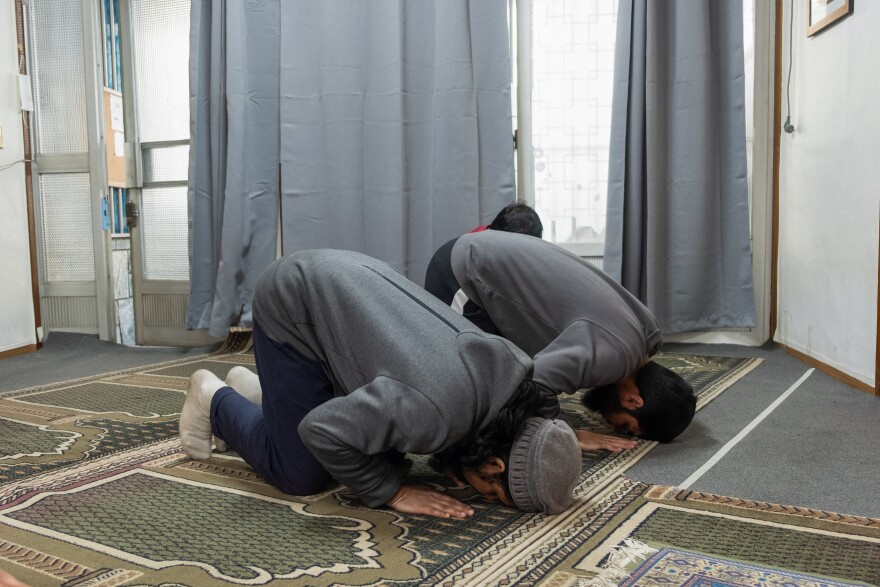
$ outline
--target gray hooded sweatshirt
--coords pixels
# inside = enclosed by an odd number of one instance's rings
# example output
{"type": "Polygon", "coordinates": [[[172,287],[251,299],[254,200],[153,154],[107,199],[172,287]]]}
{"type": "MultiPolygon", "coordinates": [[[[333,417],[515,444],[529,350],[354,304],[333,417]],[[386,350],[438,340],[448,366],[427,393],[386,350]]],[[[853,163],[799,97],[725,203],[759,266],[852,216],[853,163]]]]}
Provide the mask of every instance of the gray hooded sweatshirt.
{"type": "Polygon", "coordinates": [[[490,230],[462,235],[451,250],[451,266],[457,282],[469,299],[484,309],[501,334],[534,358],[534,380],[559,393],[567,393],[616,382],[635,372],[644,359],[656,353],[663,341],[657,319],[640,301],[598,268],[556,245],[532,236],[490,230]]]}
{"type": "Polygon", "coordinates": [[[388,502],[399,488],[398,478],[383,453],[389,450],[430,455],[461,441],[493,420],[532,369],[531,359],[509,341],[483,332],[385,263],[358,253],[333,250],[313,250],[293,254],[273,263],[260,277],[253,299],[254,319],[269,337],[278,342],[288,343],[306,356],[321,363],[333,385],[336,397],[312,410],[297,427],[304,443],[332,476],[358,494],[371,507],[388,502]]]}

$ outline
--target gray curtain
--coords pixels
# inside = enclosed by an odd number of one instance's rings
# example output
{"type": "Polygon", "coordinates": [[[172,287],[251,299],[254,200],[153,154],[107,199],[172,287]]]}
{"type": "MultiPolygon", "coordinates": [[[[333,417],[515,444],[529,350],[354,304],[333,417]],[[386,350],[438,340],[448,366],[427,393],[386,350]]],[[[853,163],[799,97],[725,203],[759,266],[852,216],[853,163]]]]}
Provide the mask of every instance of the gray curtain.
{"type": "Polygon", "coordinates": [[[756,322],[750,247],[745,125],[742,3],[696,0],[620,0],[619,7],[610,152],[609,185],[604,269],[653,310],[666,333],[725,327],[754,327],[756,322]]]}
{"type": "Polygon", "coordinates": [[[503,206],[515,200],[510,85],[510,63],[506,0],[361,1],[323,0],[319,2],[285,1],[281,3],[281,136],[283,245],[285,254],[308,248],[324,247],[357,250],[389,262],[420,284],[431,256],[443,242],[492,219],[503,206]]]}
{"type": "Polygon", "coordinates": [[[387,261],[420,284],[431,255],[443,242],[490,220],[505,205],[515,200],[510,84],[510,63],[506,0],[282,0],[192,0],[190,69],[191,89],[190,223],[191,291],[187,320],[188,328],[209,328],[211,335],[224,336],[230,326],[252,325],[250,302],[256,277],[275,258],[279,208],[278,189],[280,168],[283,253],[312,248],[353,249],[387,261]]]}
{"type": "Polygon", "coordinates": [[[191,290],[187,320],[189,329],[208,328],[211,335],[221,337],[226,335],[230,326],[251,324],[251,300],[255,282],[260,273],[276,256],[279,167],[279,0],[240,0],[233,1],[193,0],[191,5],[190,92],[191,139],[188,195],[189,199],[191,290]]]}

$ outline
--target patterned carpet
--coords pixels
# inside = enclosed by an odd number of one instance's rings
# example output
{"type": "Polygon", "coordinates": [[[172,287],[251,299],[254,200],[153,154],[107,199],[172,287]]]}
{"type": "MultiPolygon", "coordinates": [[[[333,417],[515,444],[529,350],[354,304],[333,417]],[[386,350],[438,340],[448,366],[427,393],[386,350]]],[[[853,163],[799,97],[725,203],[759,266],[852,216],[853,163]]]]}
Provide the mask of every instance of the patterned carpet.
{"type": "MultiPolygon", "coordinates": [[[[340,485],[317,495],[299,498],[284,495],[265,483],[236,455],[216,453],[209,461],[191,462],[180,450],[176,424],[190,373],[206,367],[223,379],[233,365],[254,366],[253,356],[246,351],[205,356],[0,395],[0,566],[33,585],[92,587],[111,585],[369,585],[376,584],[423,585],[577,584],[596,570],[583,566],[598,546],[591,546],[621,513],[646,500],[646,488],[622,479],[621,474],[655,445],[648,441],[623,454],[586,454],[576,502],[566,513],[553,517],[523,513],[478,499],[469,489],[448,488],[448,492],[470,503],[478,513],[469,521],[450,521],[366,508],[340,485]]],[[[759,364],[761,360],[665,354],[657,358],[689,380],[698,392],[700,408],[759,364]]],[[[426,465],[426,458],[415,457],[403,473],[405,477],[445,487],[446,481],[426,465]]],[[[563,401],[564,415],[573,425],[603,429],[571,396],[563,401]]],[[[655,536],[639,529],[634,536],[651,544],[664,542],[655,536]]]]}
{"type": "Polygon", "coordinates": [[[607,493],[587,506],[589,522],[565,544],[565,550],[547,554],[552,563],[543,577],[534,571],[517,579],[524,584],[539,582],[547,587],[600,585],[593,577],[609,575],[606,566],[615,558],[623,562],[620,586],[717,587],[829,587],[880,584],[880,519],[862,518],[802,508],[764,503],[665,487],[644,485],[621,477],[614,482],[607,493]],[[651,547],[654,552],[632,557],[625,556],[627,540],[651,547]]]}

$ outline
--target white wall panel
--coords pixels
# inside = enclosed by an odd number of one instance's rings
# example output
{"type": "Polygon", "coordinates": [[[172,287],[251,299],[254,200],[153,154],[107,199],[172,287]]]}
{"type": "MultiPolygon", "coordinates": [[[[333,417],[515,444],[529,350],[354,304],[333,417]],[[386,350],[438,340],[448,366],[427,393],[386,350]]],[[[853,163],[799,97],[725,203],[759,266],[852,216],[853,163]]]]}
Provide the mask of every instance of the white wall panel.
{"type": "MultiPolygon", "coordinates": [[[[878,221],[880,211],[880,110],[877,106],[880,93],[877,56],[880,51],[880,2],[856,2],[854,13],[836,25],[811,38],[806,37],[806,2],[785,3],[785,9],[793,8],[793,65],[791,83],[791,120],[796,129],[793,134],[782,133],[780,160],[780,205],[778,275],[778,326],[774,339],[873,386],[874,382],[877,313],[878,221]]],[[[788,11],[783,22],[783,120],[786,114],[785,94],[789,60],[788,11]]]]}
{"type": "Polygon", "coordinates": [[[24,167],[22,163],[6,166],[23,158],[22,128],[18,92],[18,63],[17,56],[14,2],[0,3],[0,122],[3,132],[4,148],[0,149],[0,352],[36,343],[35,322],[32,299],[24,167]]]}

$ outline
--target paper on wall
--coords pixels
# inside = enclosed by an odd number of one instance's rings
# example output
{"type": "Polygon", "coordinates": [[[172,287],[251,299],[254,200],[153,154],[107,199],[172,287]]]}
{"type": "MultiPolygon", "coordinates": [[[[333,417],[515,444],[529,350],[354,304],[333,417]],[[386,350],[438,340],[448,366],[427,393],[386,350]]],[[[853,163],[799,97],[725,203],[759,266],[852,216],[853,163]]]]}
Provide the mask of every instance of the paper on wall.
{"type": "Polygon", "coordinates": [[[110,94],[110,110],[111,128],[115,131],[124,132],[123,109],[123,102],[121,96],[110,94]]]}
{"type": "Polygon", "coordinates": [[[34,110],[33,98],[31,86],[30,77],[28,74],[19,74],[19,92],[21,104],[21,110],[30,112],[34,110]]]}

